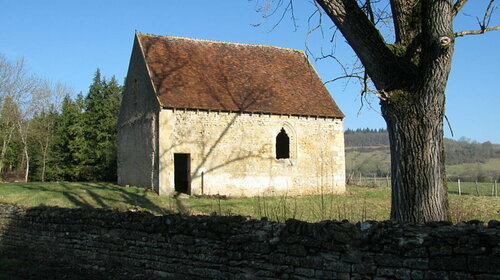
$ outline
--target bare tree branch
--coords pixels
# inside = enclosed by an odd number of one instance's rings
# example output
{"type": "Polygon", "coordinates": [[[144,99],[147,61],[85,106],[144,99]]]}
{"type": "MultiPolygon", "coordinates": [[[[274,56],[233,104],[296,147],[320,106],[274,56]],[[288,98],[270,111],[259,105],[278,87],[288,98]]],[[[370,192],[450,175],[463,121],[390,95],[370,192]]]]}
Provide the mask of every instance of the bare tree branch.
{"type": "Polygon", "coordinates": [[[458,1],[454,4],[452,12],[452,17],[456,17],[456,16],[467,2],[469,1],[467,0],[456,0],[458,1]]]}
{"type": "Polygon", "coordinates": [[[314,54],[309,48],[309,44],[308,44],[310,36],[314,32],[319,29],[321,32],[322,37],[324,38],[324,32],[322,26],[322,13],[320,9],[319,8],[313,13],[312,13],[308,19],[308,31],[306,36],[305,43],[306,55],[312,55],[313,58],[315,58],[314,54]],[[313,28],[311,28],[311,21],[315,14],[319,14],[318,24],[313,28]]]}
{"type": "Polygon", "coordinates": [[[384,39],[373,23],[357,4],[356,0],[347,0],[343,1],[339,0],[334,1],[322,0],[316,0],[342,33],[344,37],[355,52],[368,72],[370,77],[375,85],[377,89],[390,89],[396,80],[407,80],[405,76],[410,74],[399,64],[398,60],[387,45],[384,39]]]}
{"type": "Polygon", "coordinates": [[[321,54],[322,56],[315,59],[315,61],[324,60],[322,59],[330,58],[336,61],[342,69],[345,75],[346,73],[346,76],[348,72],[344,65],[341,63],[339,59],[332,54],[329,54],[325,55],[321,49],[321,54]]]}
{"type": "MultiPolygon", "coordinates": [[[[297,25],[295,16],[294,11],[293,0],[289,0],[289,2],[285,9],[284,10],[279,20],[273,26],[269,32],[271,32],[281,23],[288,11],[290,11],[291,15],[291,17],[294,27],[294,31],[297,31],[298,27],[297,25]]],[[[276,10],[283,4],[279,4],[270,16],[276,12],[276,10]]],[[[279,3],[282,3],[282,0],[280,0],[279,3]]]]}
{"type": "Polygon", "coordinates": [[[366,8],[366,12],[369,17],[370,21],[374,24],[375,24],[375,17],[373,12],[372,5],[370,0],[367,0],[365,4],[366,8]]]}
{"type": "Polygon", "coordinates": [[[494,26],[482,29],[476,30],[470,30],[458,32],[453,35],[456,37],[461,37],[467,35],[478,35],[483,34],[490,31],[496,30],[500,30],[500,25],[496,25],[498,26],[494,26]]]}
{"type": "Polygon", "coordinates": [[[459,37],[467,35],[479,35],[489,31],[498,30],[500,29],[500,25],[489,27],[488,27],[494,10],[494,6],[493,5],[495,1],[496,0],[490,0],[488,6],[485,11],[484,15],[482,19],[477,18],[480,29],[476,30],[470,30],[458,32],[454,34],[455,37],[459,37]]]}
{"type": "Polygon", "coordinates": [[[363,80],[363,77],[358,75],[343,75],[327,81],[323,84],[327,85],[326,84],[334,82],[338,80],[349,78],[354,78],[358,79],[363,80]]]}
{"type": "Polygon", "coordinates": [[[454,133],[450,122],[447,116],[448,115],[444,115],[444,117],[447,123],[451,133],[452,137],[454,137],[454,133]]]}
{"type": "Polygon", "coordinates": [[[478,17],[478,22],[482,30],[483,29],[487,27],[488,27],[490,22],[493,10],[493,5],[495,0],[490,0],[489,4],[485,12],[481,23],[478,17]]]}

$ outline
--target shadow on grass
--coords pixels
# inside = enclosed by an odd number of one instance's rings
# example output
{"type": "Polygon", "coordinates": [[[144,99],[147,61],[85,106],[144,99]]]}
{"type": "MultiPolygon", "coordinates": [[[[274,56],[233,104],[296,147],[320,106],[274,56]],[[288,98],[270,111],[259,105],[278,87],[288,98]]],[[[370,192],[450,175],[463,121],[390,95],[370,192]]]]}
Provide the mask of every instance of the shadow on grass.
{"type": "MultiPolygon", "coordinates": [[[[448,194],[452,194],[459,195],[459,192],[457,191],[452,191],[448,190],[448,194]]],[[[474,195],[474,194],[467,192],[462,191],[461,194],[462,195],[474,195]]]]}
{"type": "Polygon", "coordinates": [[[139,190],[136,194],[136,189],[132,188],[126,188],[113,185],[109,183],[97,182],[91,182],[75,183],[62,182],[58,183],[48,183],[16,184],[17,188],[38,192],[53,193],[55,197],[57,195],[65,199],[75,207],[82,208],[109,208],[124,210],[140,208],[159,214],[170,214],[173,212],[166,208],[158,206],[156,203],[147,197],[147,190],[139,190]]]}

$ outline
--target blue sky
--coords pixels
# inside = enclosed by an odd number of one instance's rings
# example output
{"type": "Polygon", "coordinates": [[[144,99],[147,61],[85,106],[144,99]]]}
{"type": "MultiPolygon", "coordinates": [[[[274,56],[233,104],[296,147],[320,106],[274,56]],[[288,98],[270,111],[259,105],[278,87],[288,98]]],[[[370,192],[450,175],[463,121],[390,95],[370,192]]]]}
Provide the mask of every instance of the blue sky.
{"type": "MultiPolygon", "coordinates": [[[[308,30],[308,19],[315,7],[307,0],[295,0],[295,12],[298,28],[296,32],[288,16],[274,30],[270,31],[280,15],[264,20],[255,10],[267,1],[229,0],[98,0],[0,0],[0,52],[11,59],[24,57],[32,72],[47,79],[65,84],[77,92],[86,92],[97,67],[108,77],[115,75],[121,82],[126,74],[135,30],[146,33],[278,46],[305,50],[305,42],[308,30]],[[261,23],[258,27],[252,26],[261,23]]],[[[494,31],[478,36],[468,36],[457,39],[453,65],[447,89],[447,115],[457,140],[463,136],[480,142],[489,141],[500,144],[500,91],[498,86],[500,57],[500,31],[494,31]]],[[[329,91],[346,115],[345,128],[385,128],[385,123],[380,115],[376,98],[368,97],[372,107],[365,105],[361,110],[360,87],[355,83],[339,82],[327,84],[329,91]]],[[[308,45],[314,55],[334,49],[335,55],[350,66],[356,57],[340,37],[335,44],[330,43],[328,33],[323,39],[320,32],[316,32],[308,39],[308,45]]],[[[489,1],[485,0],[475,0],[468,3],[464,11],[455,22],[455,32],[467,29],[478,29],[475,16],[479,16],[489,1]]],[[[324,82],[341,75],[341,68],[332,60],[315,61],[309,57],[324,82]]],[[[491,21],[491,25],[500,25],[500,11],[498,8],[491,21]]],[[[327,33],[331,24],[325,17],[323,21],[327,33]]],[[[446,126],[446,137],[451,137],[449,130],[446,126]]]]}

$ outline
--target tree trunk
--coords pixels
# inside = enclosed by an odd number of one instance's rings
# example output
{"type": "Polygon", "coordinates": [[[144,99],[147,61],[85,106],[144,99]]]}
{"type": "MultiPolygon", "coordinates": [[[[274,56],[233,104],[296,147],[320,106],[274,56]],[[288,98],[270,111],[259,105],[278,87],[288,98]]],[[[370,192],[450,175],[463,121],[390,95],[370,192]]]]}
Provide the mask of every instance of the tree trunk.
{"type": "Polygon", "coordinates": [[[42,158],[42,168],[41,181],[44,182],[45,182],[46,164],[48,155],[49,141],[49,135],[47,135],[45,143],[42,144],[42,149],[43,153],[42,158]]]}
{"type": "Polygon", "coordinates": [[[361,1],[351,0],[316,0],[343,35],[357,55],[378,92],[383,116],[387,124],[391,147],[392,197],[391,219],[400,221],[417,222],[448,220],[448,211],[443,141],[443,123],[445,98],[444,93],[451,66],[451,62],[454,46],[452,22],[453,8],[453,0],[434,1],[430,0],[390,0],[396,41],[391,45],[382,37],[376,25],[369,20],[360,6],[361,1]]]}
{"type": "Polygon", "coordinates": [[[429,89],[423,92],[415,93],[401,92],[393,93],[393,98],[388,101],[381,101],[383,117],[386,121],[390,140],[392,184],[392,196],[391,219],[396,220],[414,222],[441,221],[449,219],[448,212],[447,191],[444,158],[443,127],[444,105],[445,100],[443,91],[429,89]],[[395,98],[394,93],[401,96],[395,98]]]}
{"type": "Polygon", "coordinates": [[[29,171],[30,161],[28,149],[28,140],[29,122],[28,124],[24,124],[21,119],[20,121],[19,119],[18,124],[19,132],[22,144],[23,144],[23,155],[26,161],[25,164],[25,177],[23,181],[28,182],[29,171]]]}
{"type": "Polygon", "coordinates": [[[4,139],[0,156],[0,175],[2,174],[3,170],[5,157],[7,152],[7,149],[12,137],[14,131],[14,127],[12,127],[9,131],[7,138],[8,139],[4,139]]]}
{"type": "Polygon", "coordinates": [[[30,161],[30,160],[27,148],[26,147],[22,150],[24,150],[25,160],[26,158],[25,173],[24,182],[28,182],[29,171],[30,161]]]}
{"type": "Polygon", "coordinates": [[[44,152],[42,162],[42,167],[41,182],[45,182],[45,178],[46,166],[46,155],[44,152]]]}

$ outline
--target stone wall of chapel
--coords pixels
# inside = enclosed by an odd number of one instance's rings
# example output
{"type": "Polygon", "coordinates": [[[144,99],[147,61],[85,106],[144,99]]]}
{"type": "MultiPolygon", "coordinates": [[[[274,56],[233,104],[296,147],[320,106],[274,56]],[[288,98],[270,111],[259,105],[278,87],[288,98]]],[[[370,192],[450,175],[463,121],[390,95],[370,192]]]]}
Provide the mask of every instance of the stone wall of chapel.
{"type": "Polygon", "coordinates": [[[191,193],[207,195],[222,194],[232,196],[286,195],[296,195],[322,193],[341,193],[345,191],[345,169],[343,123],[341,119],[262,114],[257,114],[163,109],[159,115],[159,178],[160,194],[167,195],[174,192],[174,153],[188,153],[191,157],[191,193]],[[276,137],[283,127],[290,139],[290,159],[276,159],[275,143],[276,137]]]}
{"type": "Polygon", "coordinates": [[[119,185],[129,185],[158,190],[157,153],[157,118],[160,107],[155,93],[140,49],[137,41],[135,41],[125,84],[118,122],[117,157],[117,180],[119,185]]]}

